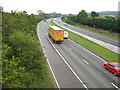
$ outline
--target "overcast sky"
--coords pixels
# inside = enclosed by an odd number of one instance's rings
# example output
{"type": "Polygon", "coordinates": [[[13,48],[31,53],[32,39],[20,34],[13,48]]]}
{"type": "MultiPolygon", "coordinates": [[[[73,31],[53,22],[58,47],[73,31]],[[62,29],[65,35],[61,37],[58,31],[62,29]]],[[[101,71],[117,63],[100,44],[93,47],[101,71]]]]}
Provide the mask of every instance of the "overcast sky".
{"type": "Polygon", "coordinates": [[[42,10],[46,13],[50,13],[55,12],[65,14],[70,14],[68,13],[74,14],[78,14],[81,10],[85,10],[86,12],[97,11],[95,12],[106,11],[117,11],[118,9],[118,4],[119,0],[0,0],[0,7],[1,5],[4,9],[4,11],[11,12],[11,10],[17,10],[21,11],[25,10],[26,11],[30,14],[33,13],[35,14],[37,11],[38,10],[42,10]]]}

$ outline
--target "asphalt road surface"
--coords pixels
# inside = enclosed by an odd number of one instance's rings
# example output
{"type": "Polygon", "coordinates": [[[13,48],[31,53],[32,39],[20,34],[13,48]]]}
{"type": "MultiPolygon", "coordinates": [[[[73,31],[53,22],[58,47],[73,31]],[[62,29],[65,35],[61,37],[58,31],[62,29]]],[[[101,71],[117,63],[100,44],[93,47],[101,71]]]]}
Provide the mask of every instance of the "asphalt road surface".
{"type": "Polygon", "coordinates": [[[92,32],[79,28],[76,27],[69,24],[63,22],[59,19],[54,20],[57,21],[55,22],[67,28],[71,29],[75,31],[86,35],[94,38],[105,42],[113,45],[116,46],[120,47],[120,41],[117,40],[106,36],[102,35],[92,32]]]}
{"type": "Polygon", "coordinates": [[[59,89],[60,88],[83,88],[87,90],[95,88],[95,90],[99,88],[104,89],[102,88],[107,88],[113,90],[117,90],[119,87],[120,89],[119,81],[120,83],[120,78],[117,76],[115,76],[110,72],[103,67],[104,62],[106,62],[105,60],[101,58],[87,50],[82,46],[69,39],[65,39],[61,44],[55,44],[48,36],[47,30],[49,26],[48,19],[47,22],[41,21],[38,25],[37,29],[38,35],[39,38],[46,56],[49,64],[53,73],[56,83],[59,89]]]}

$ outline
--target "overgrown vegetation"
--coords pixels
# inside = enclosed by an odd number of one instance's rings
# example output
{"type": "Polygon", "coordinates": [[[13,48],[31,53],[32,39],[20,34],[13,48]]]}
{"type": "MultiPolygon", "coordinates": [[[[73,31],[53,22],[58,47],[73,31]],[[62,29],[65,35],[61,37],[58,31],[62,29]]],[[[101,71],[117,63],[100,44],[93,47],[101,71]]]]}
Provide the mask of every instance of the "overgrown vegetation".
{"type": "Polygon", "coordinates": [[[3,65],[2,72],[2,87],[5,88],[53,88],[55,87],[55,83],[54,83],[51,75],[46,61],[46,57],[45,57],[39,42],[36,31],[37,23],[38,22],[42,20],[46,16],[39,14],[41,15],[33,15],[35,14],[28,15],[26,11],[14,12],[12,11],[11,13],[3,12],[2,11],[3,16],[2,30],[2,67],[3,65]]]}
{"type": "Polygon", "coordinates": [[[119,60],[120,58],[117,53],[115,53],[101,46],[94,43],[93,42],[86,39],[72,32],[67,30],[68,29],[65,29],[58,25],[53,22],[53,20],[51,20],[50,23],[52,25],[59,26],[57,27],[64,29],[62,30],[68,31],[69,35],[69,38],[76,42],[80,44],[86,48],[90,50],[100,56],[109,61],[114,62],[120,62],[119,60]]]}

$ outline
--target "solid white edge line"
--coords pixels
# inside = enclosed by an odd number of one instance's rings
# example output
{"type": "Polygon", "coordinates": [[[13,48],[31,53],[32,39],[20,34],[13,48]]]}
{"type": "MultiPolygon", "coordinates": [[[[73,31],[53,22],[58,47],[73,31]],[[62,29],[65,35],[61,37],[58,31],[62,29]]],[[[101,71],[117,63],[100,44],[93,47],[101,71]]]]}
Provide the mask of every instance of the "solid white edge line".
{"type": "Polygon", "coordinates": [[[120,88],[118,88],[115,84],[111,82],[112,85],[119,90],[120,90],[120,88]]]}
{"type": "Polygon", "coordinates": [[[87,89],[85,90],[89,90],[88,89],[84,83],[83,86],[87,89]]]}
{"type": "Polygon", "coordinates": [[[58,88],[60,90],[60,87],[56,78],[51,66],[49,61],[50,60],[46,59],[48,63],[49,66],[54,78],[58,88]]]}
{"type": "MultiPolygon", "coordinates": [[[[47,36],[46,35],[47,38],[50,42],[53,47],[62,59],[69,68],[77,78],[83,85],[83,82],[75,72],[67,62],[60,53],[53,44],[47,36]]],[[[86,85],[84,84],[83,86],[88,90],[86,85]]]]}
{"type": "MultiPolygon", "coordinates": [[[[60,90],[60,87],[54,73],[51,66],[49,61],[45,53],[45,51],[43,47],[42,48],[44,53],[46,57],[46,60],[51,71],[55,81],[59,90],[60,90]]],[[[37,30],[37,34],[39,39],[41,43],[41,46],[43,46],[41,40],[39,36],[38,27],[37,30]]],[[[39,24],[38,25],[39,27],[39,24]]]]}

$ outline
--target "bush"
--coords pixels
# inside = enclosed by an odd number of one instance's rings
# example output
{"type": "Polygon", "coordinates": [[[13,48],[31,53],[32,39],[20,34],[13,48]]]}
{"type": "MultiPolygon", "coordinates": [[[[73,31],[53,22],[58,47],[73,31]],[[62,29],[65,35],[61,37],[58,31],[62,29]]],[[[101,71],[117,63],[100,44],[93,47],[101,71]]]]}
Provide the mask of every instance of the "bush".
{"type": "Polygon", "coordinates": [[[38,40],[35,40],[38,38],[33,37],[32,38],[30,34],[25,34],[25,32],[18,31],[16,32],[15,30],[14,34],[11,34],[10,38],[10,42],[11,46],[9,46],[5,44],[3,46],[3,77],[3,87],[22,87],[22,88],[26,87],[30,87],[29,81],[30,83],[34,77],[31,78],[29,74],[30,73],[35,73],[32,75],[39,77],[39,75],[42,80],[43,78],[46,73],[43,68],[44,68],[44,64],[46,64],[45,58],[43,53],[42,51],[41,53],[42,49],[39,44],[38,40]]]}

